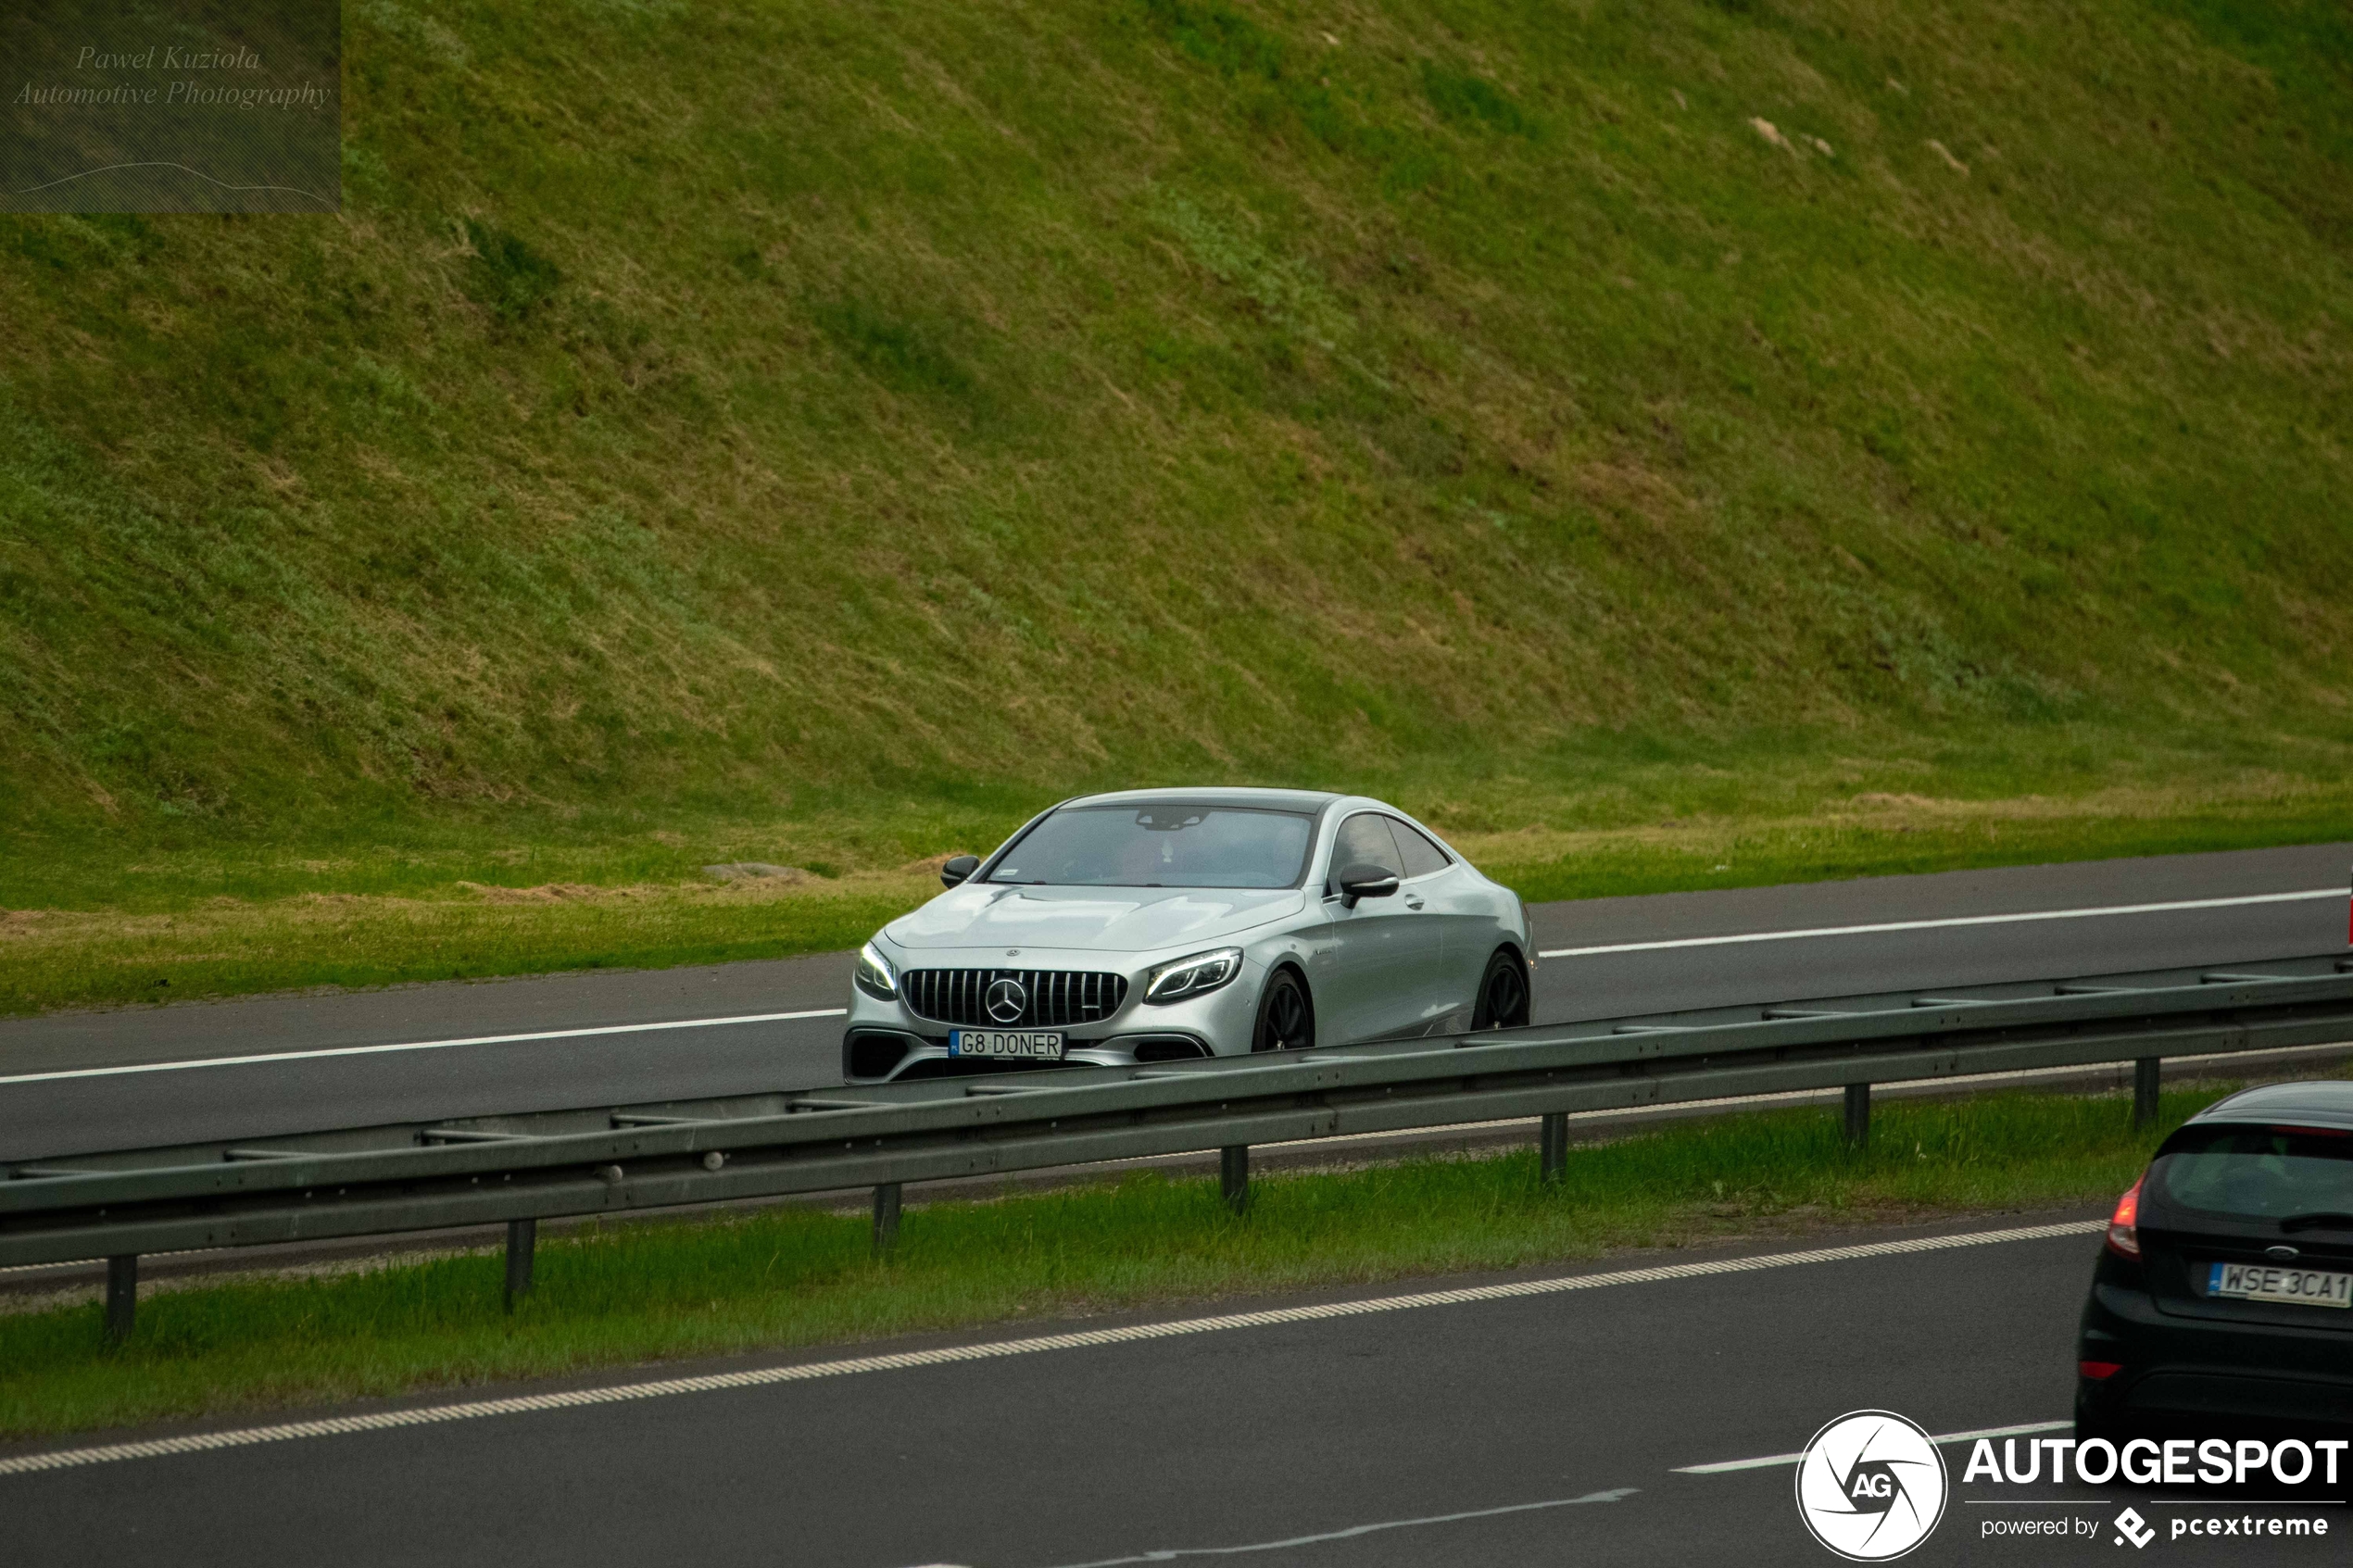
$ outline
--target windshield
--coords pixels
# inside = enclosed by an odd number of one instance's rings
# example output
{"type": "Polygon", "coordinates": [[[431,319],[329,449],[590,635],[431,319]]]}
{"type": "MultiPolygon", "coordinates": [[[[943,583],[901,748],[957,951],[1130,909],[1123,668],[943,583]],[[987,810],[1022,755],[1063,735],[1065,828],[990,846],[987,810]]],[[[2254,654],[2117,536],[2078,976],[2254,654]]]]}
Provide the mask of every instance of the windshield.
{"type": "Polygon", "coordinates": [[[1003,856],[988,882],[1095,886],[1199,887],[1268,889],[1294,886],[1301,883],[1313,834],[1312,817],[1285,811],[1158,802],[1149,806],[1082,807],[1055,811],[1039,822],[1003,856]]]}
{"type": "Polygon", "coordinates": [[[2172,1203],[2208,1213],[2246,1220],[2284,1221],[2335,1214],[2353,1229],[2353,1135],[2284,1127],[2217,1127],[2171,1152],[2162,1163],[2162,1192],[2172,1203]]]}

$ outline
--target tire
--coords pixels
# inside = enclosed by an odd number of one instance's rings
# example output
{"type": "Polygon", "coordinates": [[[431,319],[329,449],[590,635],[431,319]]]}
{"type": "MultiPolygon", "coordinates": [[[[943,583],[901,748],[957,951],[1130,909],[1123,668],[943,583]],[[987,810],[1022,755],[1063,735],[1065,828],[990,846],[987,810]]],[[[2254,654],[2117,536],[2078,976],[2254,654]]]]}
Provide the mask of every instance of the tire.
{"type": "Polygon", "coordinates": [[[1252,1052],[1309,1048],[1315,1043],[1313,1000],[1303,981],[1292,968],[1277,968],[1269,978],[1262,994],[1252,1041],[1252,1052]]]}
{"type": "Polygon", "coordinates": [[[1526,1026],[1529,1022],[1530,991],[1526,963],[1512,949],[1500,947],[1491,958],[1479,984],[1471,1026],[1474,1031],[1526,1026]]]}

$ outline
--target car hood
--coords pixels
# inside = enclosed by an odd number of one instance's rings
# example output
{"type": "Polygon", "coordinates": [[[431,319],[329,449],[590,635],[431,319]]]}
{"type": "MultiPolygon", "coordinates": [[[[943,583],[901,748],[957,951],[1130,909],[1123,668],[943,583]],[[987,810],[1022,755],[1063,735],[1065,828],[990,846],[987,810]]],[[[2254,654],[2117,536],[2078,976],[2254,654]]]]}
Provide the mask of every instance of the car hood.
{"type": "Polygon", "coordinates": [[[1203,944],[1296,913],[1305,906],[1301,890],[1114,888],[987,885],[955,888],[887,927],[885,935],[898,947],[916,950],[975,947],[1093,949],[1144,953],[1176,946],[1203,944]]]}

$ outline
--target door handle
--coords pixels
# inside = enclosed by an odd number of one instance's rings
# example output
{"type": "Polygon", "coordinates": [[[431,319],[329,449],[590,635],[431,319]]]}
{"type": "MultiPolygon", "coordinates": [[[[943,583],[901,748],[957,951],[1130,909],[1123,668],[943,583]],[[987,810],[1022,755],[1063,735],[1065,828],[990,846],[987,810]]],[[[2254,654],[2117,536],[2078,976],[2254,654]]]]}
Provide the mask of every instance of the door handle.
{"type": "Polygon", "coordinates": [[[1419,897],[1409,896],[1405,900],[1407,907],[1418,911],[1424,908],[1424,900],[1419,897]]]}

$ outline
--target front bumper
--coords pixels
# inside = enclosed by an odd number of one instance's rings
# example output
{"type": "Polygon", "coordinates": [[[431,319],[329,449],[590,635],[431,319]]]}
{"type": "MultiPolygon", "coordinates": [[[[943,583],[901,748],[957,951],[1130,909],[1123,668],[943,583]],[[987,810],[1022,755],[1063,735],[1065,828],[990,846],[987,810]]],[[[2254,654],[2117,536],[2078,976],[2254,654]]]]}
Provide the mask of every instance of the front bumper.
{"type": "MultiPolygon", "coordinates": [[[[1121,972],[1128,978],[1127,993],[1120,1007],[1104,1019],[1061,1027],[1066,1045],[1062,1065],[1115,1066],[1249,1052],[1255,1026],[1257,1002],[1266,968],[1246,958],[1241,973],[1215,992],[1169,1004],[1146,1004],[1141,997],[1148,970],[1185,954],[1155,956],[1150,964],[1131,964],[1127,956],[1072,950],[1022,953],[1021,969],[1121,972]]],[[[951,1023],[917,1015],[901,997],[878,999],[853,985],[842,1046],[844,1080],[852,1083],[1035,1070],[1052,1064],[950,1057],[948,1047],[951,1023]]],[[[973,952],[950,949],[897,958],[904,968],[988,968],[1006,965],[1001,948],[973,952]]]]}

